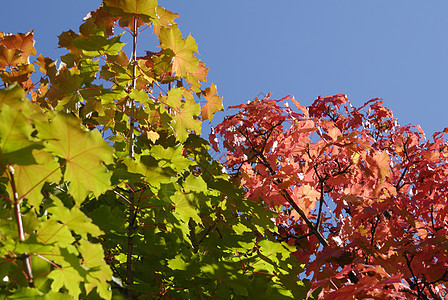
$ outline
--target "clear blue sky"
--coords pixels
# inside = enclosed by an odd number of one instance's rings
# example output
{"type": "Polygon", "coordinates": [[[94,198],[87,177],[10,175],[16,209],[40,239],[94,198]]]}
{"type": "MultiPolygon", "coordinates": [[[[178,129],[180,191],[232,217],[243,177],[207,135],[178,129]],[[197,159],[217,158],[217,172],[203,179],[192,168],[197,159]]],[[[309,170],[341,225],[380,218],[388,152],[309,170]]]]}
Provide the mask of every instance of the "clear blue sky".
{"type": "MultiPolygon", "coordinates": [[[[242,1],[178,0],[166,1],[160,0],[160,4],[181,15],[177,20],[184,35],[192,34],[199,46],[199,56],[209,68],[209,81],[217,84],[220,95],[224,97],[224,107],[246,102],[261,93],[272,92],[274,97],[279,98],[292,93],[302,104],[309,105],[319,95],[324,96],[340,93],[347,94],[351,102],[357,106],[374,97],[383,98],[387,107],[391,108],[401,124],[420,124],[425,132],[429,135],[448,126],[448,95],[447,91],[448,83],[448,0],[419,1],[415,0],[350,0],[337,0],[242,1]]],[[[38,51],[55,59],[66,52],[57,48],[57,36],[63,31],[70,29],[77,31],[85,15],[99,6],[100,0],[57,1],[53,0],[37,1],[22,0],[18,1],[3,1],[0,13],[0,32],[24,32],[34,28],[38,51]]],[[[223,119],[224,112],[216,115],[216,121],[223,119]]]]}

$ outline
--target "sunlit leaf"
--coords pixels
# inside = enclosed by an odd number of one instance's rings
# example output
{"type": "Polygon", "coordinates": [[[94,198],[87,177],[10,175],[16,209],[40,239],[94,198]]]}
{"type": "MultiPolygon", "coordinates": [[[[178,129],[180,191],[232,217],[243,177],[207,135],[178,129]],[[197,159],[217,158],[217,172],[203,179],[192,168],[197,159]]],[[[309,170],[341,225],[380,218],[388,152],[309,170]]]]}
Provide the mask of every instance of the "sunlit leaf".
{"type": "Polygon", "coordinates": [[[61,224],[65,225],[69,229],[80,235],[85,239],[87,239],[87,233],[94,237],[97,237],[103,233],[98,227],[97,225],[93,224],[91,220],[81,211],[76,206],[69,209],[62,205],[62,202],[58,205],[48,208],[48,212],[53,215],[52,219],[58,220],[61,224]]]}
{"type": "Polygon", "coordinates": [[[33,150],[32,154],[37,164],[23,165],[14,165],[14,175],[16,188],[19,198],[27,198],[30,204],[37,208],[41,204],[42,198],[41,190],[45,182],[54,182],[58,183],[62,175],[61,176],[60,166],[51,154],[43,150],[33,150]]]}
{"type": "Polygon", "coordinates": [[[220,111],[224,109],[222,104],[222,100],[223,99],[218,96],[216,87],[213,83],[210,87],[205,89],[204,93],[203,93],[205,98],[207,102],[202,108],[201,114],[202,118],[202,120],[211,120],[216,111],[220,111]]]}
{"type": "Polygon", "coordinates": [[[21,51],[14,49],[10,49],[2,45],[0,45],[0,68],[11,67],[13,67],[23,63],[25,63],[25,61],[21,55],[21,51]]]}
{"type": "Polygon", "coordinates": [[[184,40],[177,26],[173,26],[169,28],[164,27],[160,29],[159,37],[161,42],[162,49],[170,49],[173,53],[173,70],[177,76],[185,76],[189,73],[193,74],[197,69],[199,65],[199,61],[194,55],[195,52],[197,52],[197,45],[193,37],[189,36],[184,40]]]}
{"type": "Polygon", "coordinates": [[[26,117],[19,111],[13,109],[8,106],[4,106],[0,114],[0,147],[2,155],[26,148],[32,146],[32,142],[30,141],[33,130],[32,126],[26,117]]]}
{"type": "Polygon", "coordinates": [[[37,231],[36,236],[38,241],[46,245],[51,244],[57,243],[59,247],[64,247],[68,246],[75,241],[71,233],[67,227],[63,224],[59,223],[53,219],[49,219],[42,223],[37,231]]]}
{"type": "Polygon", "coordinates": [[[64,267],[62,268],[58,268],[52,271],[48,276],[49,278],[53,279],[51,286],[52,290],[59,291],[63,286],[67,289],[69,294],[76,299],[77,299],[81,291],[80,287],[80,283],[83,279],[77,271],[72,267],[64,267]]]}
{"type": "Polygon", "coordinates": [[[72,41],[72,45],[83,51],[86,56],[91,57],[101,56],[107,54],[114,55],[118,53],[125,44],[120,42],[120,36],[118,36],[108,39],[102,36],[92,36],[87,39],[77,38],[72,41]]]}
{"type": "Polygon", "coordinates": [[[104,4],[111,7],[119,9],[126,13],[134,14],[139,15],[144,15],[149,17],[153,19],[156,15],[157,0],[103,0],[104,4]]]}
{"type": "Polygon", "coordinates": [[[207,185],[205,181],[199,176],[195,176],[192,174],[190,174],[185,180],[184,187],[186,192],[192,192],[190,191],[197,192],[206,192],[207,190],[207,185]]]}
{"type": "Polygon", "coordinates": [[[31,55],[36,55],[36,50],[34,47],[34,41],[33,30],[26,33],[18,33],[14,35],[10,35],[4,36],[2,40],[0,40],[0,44],[5,46],[9,49],[15,49],[20,50],[22,58],[27,59],[31,55]]]}
{"type": "Polygon", "coordinates": [[[195,133],[199,135],[201,131],[201,122],[194,117],[200,114],[200,106],[192,101],[187,101],[189,102],[184,103],[181,108],[179,113],[175,116],[173,122],[174,130],[178,139],[182,142],[186,140],[190,131],[194,131],[195,133]]]}
{"type": "Polygon", "coordinates": [[[36,123],[40,138],[47,141],[46,148],[54,154],[64,159],[65,168],[64,179],[70,182],[70,192],[78,203],[82,202],[89,192],[92,192],[98,196],[109,188],[111,174],[103,164],[112,163],[112,148],[104,141],[99,133],[95,131],[89,132],[85,132],[81,130],[76,120],[71,118],[58,115],[49,123],[36,123]]]}
{"type": "Polygon", "coordinates": [[[181,192],[177,192],[170,198],[173,203],[174,203],[175,209],[176,214],[178,214],[181,220],[187,225],[190,219],[190,218],[199,223],[201,222],[201,220],[198,214],[198,212],[194,205],[191,201],[189,195],[181,192]]]}

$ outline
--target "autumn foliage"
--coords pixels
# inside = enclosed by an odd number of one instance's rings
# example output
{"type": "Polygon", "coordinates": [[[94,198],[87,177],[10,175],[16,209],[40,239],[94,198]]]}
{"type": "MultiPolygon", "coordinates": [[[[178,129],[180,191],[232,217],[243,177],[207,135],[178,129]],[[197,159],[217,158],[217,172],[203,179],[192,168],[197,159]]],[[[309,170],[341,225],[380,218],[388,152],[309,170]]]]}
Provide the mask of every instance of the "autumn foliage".
{"type": "MultiPolygon", "coordinates": [[[[279,232],[271,232],[279,239],[297,247],[294,255],[305,267],[306,274],[312,276],[313,289],[319,289],[321,298],[336,299],[367,298],[383,299],[394,298],[441,299],[447,295],[448,266],[447,253],[447,207],[448,150],[445,135],[448,131],[434,134],[433,140],[427,140],[419,126],[401,126],[379,99],[372,99],[360,108],[353,107],[344,94],[316,99],[310,107],[301,106],[294,98],[287,97],[281,100],[272,100],[268,97],[235,107],[240,112],[225,119],[214,131],[223,137],[228,153],[224,165],[246,191],[247,198],[253,201],[261,201],[266,209],[276,212],[275,222],[279,232]]],[[[217,141],[213,133],[211,141],[217,141]]]]}
{"type": "Polygon", "coordinates": [[[206,83],[208,68],[196,56],[198,48],[192,36],[183,37],[175,20],[179,16],[158,5],[156,0],[104,0],[102,6],[86,16],[78,32],[70,30],[59,35],[59,46],[68,52],[58,59],[36,54],[33,32],[0,35],[0,297],[15,299],[288,299],[373,299],[441,299],[447,296],[447,155],[446,130],[427,140],[419,126],[401,126],[379,99],[373,99],[360,108],[353,107],[344,95],[319,98],[309,107],[302,106],[292,97],[272,101],[269,96],[235,107],[240,110],[212,129],[210,143],[201,137],[202,123],[210,121],[223,106],[215,85],[206,83]],[[212,147],[219,152],[218,136],[222,136],[227,155],[223,161],[214,160],[209,152],[212,147]],[[154,39],[159,46],[153,49],[139,49],[137,41],[144,37],[154,39]]]}

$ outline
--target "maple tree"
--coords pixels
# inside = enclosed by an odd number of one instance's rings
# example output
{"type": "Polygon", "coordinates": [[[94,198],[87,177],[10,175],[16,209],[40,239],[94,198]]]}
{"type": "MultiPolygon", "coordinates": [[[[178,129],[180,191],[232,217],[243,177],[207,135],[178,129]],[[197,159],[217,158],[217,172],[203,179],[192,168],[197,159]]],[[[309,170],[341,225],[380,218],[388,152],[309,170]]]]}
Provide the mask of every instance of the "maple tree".
{"type": "Polygon", "coordinates": [[[240,112],[226,118],[209,136],[214,148],[218,150],[216,135],[222,135],[227,152],[225,166],[245,190],[247,198],[263,204],[267,209],[276,213],[275,222],[279,231],[271,233],[280,241],[285,241],[296,248],[294,255],[305,267],[305,271],[312,279],[312,288],[322,299],[351,299],[355,298],[384,299],[444,299],[447,294],[448,270],[447,249],[447,203],[448,149],[445,135],[448,130],[434,134],[432,140],[428,140],[419,126],[400,126],[390,110],[384,107],[379,99],[372,99],[360,108],[353,107],[344,94],[317,99],[307,108],[288,96],[280,100],[272,100],[268,94],[264,99],[257,99],[247,104],[235,106],[240,112]],[[291,101],[295,109],[289,106],[291,101]]]}
{"type": "Polygon", "coordinates": [[[104,0],[101,7],[87,15],[77,32],[70,30],[59,35],[59,46],[69,52],[58,61],[35,53],[33,33],[0,34],[0,294],[4,298],[76,299],[121,298],[149,299],[262,298],[272,299],[335,298],[393,298],[442,299],[448,293],[446,191],[447,129],[427,140],[419,127],[401,126],[379,99],[373,99],[360,108],[354,108],[344,95],[319,98],[309,107],[302,106],[290,97],[274,101],[268,97],[235,107],[241,110],[214,128],[210,139],[213,149],[218,150],[216,135],[222,136],[228,152],[224,165],[210,156],[210,143],[200,137],[202,124],[224,107],[214,84],[206,85],[208,67],[195,56],[197,45],[192,36],[183,37],[175,20],[179,16],[161,7],[155,0],[104,0]],[[139,49],[136,42],[143,37],[158,40],[159,49],[139,49]]]}
{"type": "Polygon", "coordinates": [[[243,191],[234,186],[218,161],[213,160],[208,152],[210,144],[200,137],[202,122],[210,119],[223,107],[215,85],[205,86],[208,68],[195,56],[197,45],[191,36],[184,39],[174,19],[179,16],[158,5],[156,0],[104,0],[100,8],[87,14],[78,32],[70,30],[59,35],[59,46],[68,52],[58,60],[36,54],[32,32],[13,34],[0,33],[0,273],[0,294],[2,298],[76,299],[121,298],[145,299],[164,298],[168,299],[253,297],[261,293],[268,298],[303,298],[311,285],[297,276],[303,269],[290,254],[295,248],[267,233],[277,229],[270,219],[276,215],[256,202],[245,201],[243,191]],[[139,49],[136,42],[144,36],[158,41],[159,49],[139,49]]]}

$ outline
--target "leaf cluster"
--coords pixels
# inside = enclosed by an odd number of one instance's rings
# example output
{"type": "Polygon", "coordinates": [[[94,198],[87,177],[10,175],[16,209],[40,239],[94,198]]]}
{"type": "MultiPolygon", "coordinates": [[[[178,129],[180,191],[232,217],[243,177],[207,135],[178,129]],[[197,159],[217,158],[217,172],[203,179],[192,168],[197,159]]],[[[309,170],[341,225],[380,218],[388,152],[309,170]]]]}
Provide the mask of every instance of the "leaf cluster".
{"type": "Polygon", "coordinates": [[[316,99],[310,107],[301,106],[294,98],[286,97],[281,100],[271,100],[268,94],[264,99],[257,99],[247,104],[237,106],[238,113],[230,116],[215,128],[209,140],[214,141],[217,134],[223,135],[228,154],[224,165],[246,191],[246,196],[278,214],[274,221],[278,228],[277,239],[296,247],[294,255],[305,267],[306,274],[312,277],[312,290],[320,291],[321,298],[381,298],[442,299],[447,295],[448,263],[446,253],[447,215],[446,190],[447,166],[446,129],[428,141],[419,126],[400,126],[390,110],[384,107],[379,99],[373,99],[358,108],[352,106],[344,94],[316,99]],[[294,109],[287,102],[292,101],[294,109]]]}
{"type": "Polygon", "coordinates": [[[12,298],[29,297],[55,299],[109,299],[113,298],[154,299],[252,298],[261,294],[270,299],[303,298],[310,285],[297,277],[303,268],[291,255],[294,247],[277,241],[273,233],[278,230],[270,220],[278,215],[259,203],[245,200],[243,191],[233,185],[221,164],[209,157],[209,143],[200,137],[202,122],[210,119],[223,107],[215,85],[205,86],[208,68],[195,56],[197,45],[191,35],[184,39],[174,19],[179,16],[158,5],[156,0],[104,0],[100,8],[88,14],[77,32],[70,30],[59,35],[59,47],[68,51],[59,61],[40,55],[35,59],[33,32],[14,34],[0,34],[0,77],[2,81],[0,92],[0,261],[1,295],[12,298]],[[160,48],[143,51],[136,46],[144,34],[157,41],[160,48]]]}

